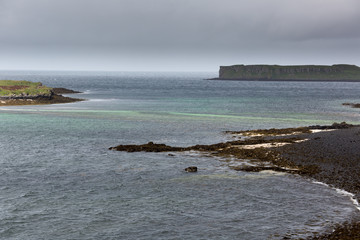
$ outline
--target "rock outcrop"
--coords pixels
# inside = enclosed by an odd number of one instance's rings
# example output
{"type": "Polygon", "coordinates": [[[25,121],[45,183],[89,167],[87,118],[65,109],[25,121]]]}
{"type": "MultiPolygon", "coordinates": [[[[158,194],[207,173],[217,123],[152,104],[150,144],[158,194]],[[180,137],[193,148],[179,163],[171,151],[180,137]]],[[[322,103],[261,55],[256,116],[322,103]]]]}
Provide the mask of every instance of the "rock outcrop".
{"type": "Polygon", "coordinates": [[[243,65],[221,66],[219,72],[219,80],[253,80],[272,81],[276,80],[283,81],[296,81],[300,80],[307,81],[360,81],[360,67],[353,65],[339,64],[330,66],[322,65],[303,65],[291,66],[269,65],[243,65]]]}
{"type": "Polygon", "coordinates": [[[197,172],[198,168],[195,166],[191,166],[184,169],[186,172],[197,172]]]}
{"type": "Polygon", "coordinates": [[[19,99],[26,100],[37,100],[42,99],[47,100],[51,100],[54,94],[53,91],[50,91],[50,93],[42,94],[29,95],[24,93],[17,94],[13,94],[5,96],[0,96],[0,100],[21,100],[19,99]]]}
{"type": "Polygon", "coordinates": [[[344,103],[341,105],[345,106],[349,106],[353,108],[360,108],[360,103],[344,103]]]}
{"type": "Polygon", "coordinates": [[[56,94],[60,95],[61,94],[71,94],[80,93],[82,92],[71,90],[72,89],[62,88],[52,88],[53,93],[56,94]]]}
{"type": "Polygon", "coordinates": [[[63,103],[67,103],[81,101],[84,99],[71,98],[60,95],[61,94],[80,93],[69,89],[61,88],[51,88],[43,85],[39,82],[22,81],[10,80],[0,80],[0,106],[28,105],[48,104],[63,103]]]}

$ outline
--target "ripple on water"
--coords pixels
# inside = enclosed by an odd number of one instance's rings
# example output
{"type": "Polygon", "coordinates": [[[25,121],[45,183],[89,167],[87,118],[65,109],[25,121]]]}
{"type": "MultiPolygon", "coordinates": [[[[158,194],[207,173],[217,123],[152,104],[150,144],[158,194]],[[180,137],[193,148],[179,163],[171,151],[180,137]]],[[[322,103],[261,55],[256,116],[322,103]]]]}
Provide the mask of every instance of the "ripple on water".
{"type": "Polygon", "coordinates": [[[335,107],[346,95],[346,102],[358,98],[359,87],[346,82],[340,85],[313,83],[306,85],[299,83],[214,82],[203,82],[204,77],[180,77],[171,75],[137,76],[122,74],[111,76],[68,76],[55,76],[33,75],[34,80],[53,86],[59,86],[90,91],[78,96],[95,100],[64,105],[1,107],[0,131],[3,137],[0,141],[0,238],[5,239],[204,239],[267,239],[271,235],[275,239],[281,239],[283,233],[293,233],[304,236],[313,231],[319,231],[334,223],[342,221],[358,210],[349,199],[350,195],[339,194],[336,190],[290,175],[271,172],[247,173],[233,171],[227,167],[228,163],[216,158],[205,157],[195,153],[185,154],[175,153],[174,158],[162,153],[123,153],[106,151],[108,147],[118,144],[141,144],[151,141],[181,146],[216,143],[227,138],[222,132],[228,130],[241,130],[274,127],[291,127],[303,125],[324,124],[336,121],[359,122],[359,116],[350,108],[335,107]],[[200,167],[197,174],[184,173],[183,169],[194,165],[200,167]],[[108,99],[112,102],[99,101],[95,99],[108,99]]]}

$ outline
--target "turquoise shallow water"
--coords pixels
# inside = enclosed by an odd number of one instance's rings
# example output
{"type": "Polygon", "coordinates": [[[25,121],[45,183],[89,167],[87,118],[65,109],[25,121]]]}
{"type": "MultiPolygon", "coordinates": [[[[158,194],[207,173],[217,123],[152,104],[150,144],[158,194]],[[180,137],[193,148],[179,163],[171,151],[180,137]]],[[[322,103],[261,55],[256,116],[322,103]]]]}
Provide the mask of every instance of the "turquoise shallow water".
{"type": "Polygon", "coordinates": [[[216,73],[93,73],[55,72],[1,72],[1,79],[22,79],[42,82],[47,85],[71,88],[85,92],[74,96],[89,99],[84,102],[54,105],[34,106],[0,107],[0,166],[0,238],[7,239],[270,239],[278,239],[277,233],[295,233],[299,236],[309,235],[313,231],[319,231],[358,212],[348,196],[342,195],[332,189],[295,176],[269,173],[243,173],[230,170],[224,160],[200,155],[196,153],[181,153],[171,157],[164,153],[125,153],[108,151],[108,147],[120,144],[141,144],[151,141],[181,146],[213,143],[229,139],[221,131],[277,127],[288,127],[331,123],[337,121],[360,123],[359,110],[341,106],[342,102],[358,102],[359,83],[318,83],[236,82],[206,81],[202,79],[212,77],[216,73]],[[194,164],[201,170],[196,174],[186,174],[182,169],[194,164]]]}

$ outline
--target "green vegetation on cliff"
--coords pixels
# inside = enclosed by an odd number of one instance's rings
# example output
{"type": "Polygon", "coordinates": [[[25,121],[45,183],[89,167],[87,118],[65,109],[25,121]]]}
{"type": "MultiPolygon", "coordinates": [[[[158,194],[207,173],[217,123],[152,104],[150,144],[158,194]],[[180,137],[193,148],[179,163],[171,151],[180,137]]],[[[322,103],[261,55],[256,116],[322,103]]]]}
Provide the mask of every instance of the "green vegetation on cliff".
{"type": "Polygon", "coordinates": [[[49,98],[52,94],[52,88],[47,87],[42,85],[42,83],[38,82],[23,81],[7,80],[0,80],[0,97],[7,97],[34,96],[32,97],[41,96],[49,96],[49,98]]]}
{"type": "Polygon", "coordinates": [[[260,80],[269,81],[273,80],[294,81],[298,80],[311,81],[360,81],[360,67],[353,65],[339,64],[330,66],[322,65],[303,65],[291,66],[269,65],[244,65],[222,66],[220,68],[218,79],[227,80],[260,80]]]}
{"type": "Polygon", "coordinates": [[[79,92],[64,88],[51,88],[43,85],[39,82],[22,81],[8,80],[0,80],[0,106],[32,105],[49,104],[68,103],[80,101],[83,101],[84,99],[73,98],[60,95],[61,94],[81,93],[79,92]]]}

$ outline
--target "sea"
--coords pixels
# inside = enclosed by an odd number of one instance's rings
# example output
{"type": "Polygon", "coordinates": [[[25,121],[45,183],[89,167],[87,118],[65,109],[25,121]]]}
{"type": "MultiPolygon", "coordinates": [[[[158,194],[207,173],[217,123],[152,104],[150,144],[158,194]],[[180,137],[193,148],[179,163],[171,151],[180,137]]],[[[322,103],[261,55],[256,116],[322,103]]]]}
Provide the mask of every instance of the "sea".
{"type": "Polygon", "coordinates": [[[265,128],[282,128],[315,125],[327,125],[336,122],[360,123],[359,109],[343,106],[344,102],[359,103],[360,83],[340,82],[276,82],[204,80],[218,76],[216,72],[130,72],[0,71],[0,79],[37,81],[52,87],[63,87],[83,92],[70,96],[85,99],[85,101],[65,104],[0,107],[0,239],[18,240],[63,239],[226,239],[260,239],[305,238],[319,232],[330,231],[334,224],[341,223],[359,213],[358,206],[349,193],[299,176],[268,171],[257,173],[248,173],[231,170],[229,166],[239,164],[241,160],[221,158],[196,152],[168,153],[133,153],[110,151],[109,147],[124,144],[162,143],[173,146],[187,146],[199,144],[210,144],[233,140],[223,132],[265,128]],[[183,170],[189,166],[198,166],[198,173],[188,173],[183,170]]]}

